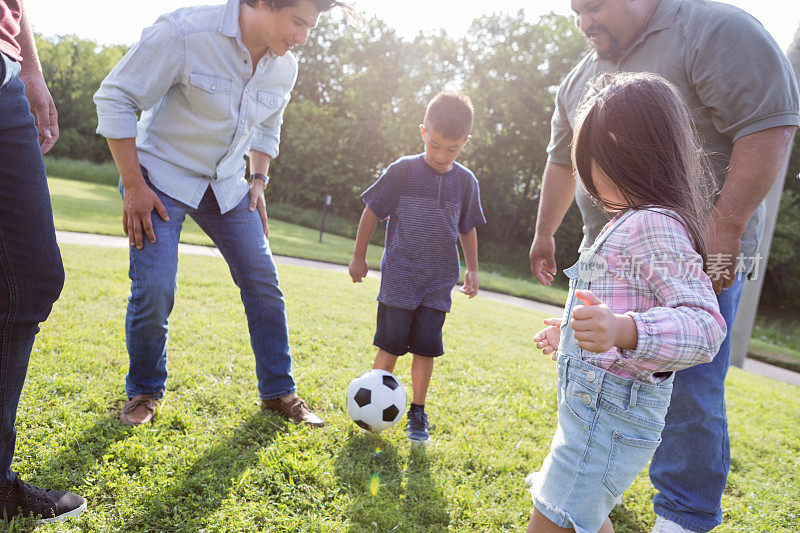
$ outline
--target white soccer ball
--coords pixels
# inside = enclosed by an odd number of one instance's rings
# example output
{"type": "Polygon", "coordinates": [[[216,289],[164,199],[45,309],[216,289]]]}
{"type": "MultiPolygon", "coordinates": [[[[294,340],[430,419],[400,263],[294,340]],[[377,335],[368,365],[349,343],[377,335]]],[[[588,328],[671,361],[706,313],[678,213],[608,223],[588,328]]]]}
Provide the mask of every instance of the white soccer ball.
{"type": "Polygon", "coordinates": [[[346,401],[349,415],[357,425],[368,431],[377,433],[389,428],[401,419],[406,409],[406,392],[400,380],[390,372],[384,370],[374,369],[363,373],[354,379],[348,387],[346,401]]]}

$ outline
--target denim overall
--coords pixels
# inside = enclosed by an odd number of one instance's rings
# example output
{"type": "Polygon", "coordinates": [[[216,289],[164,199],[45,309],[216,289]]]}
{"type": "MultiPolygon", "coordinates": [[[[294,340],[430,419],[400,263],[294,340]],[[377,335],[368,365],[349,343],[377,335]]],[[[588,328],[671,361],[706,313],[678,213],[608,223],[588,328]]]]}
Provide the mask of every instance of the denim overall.
{"type": "Polygon", "coordinates": [[[560,342],[557,353],[558,385],[558,423],[549,453],[533,480],[532,493],[536,508],[559,527],[574,528],[577,533],[596,533],[614,506],[621,501],[621,496],[645,467],[661,441],[661,433],[671,396],[673,375],[657,385],[624,378],[583,361],[570,322],[573,309],[583,303],[574,296],[577,289],[590,289],[591,281],[605,275],[605,264],[597,252],[611,233],[617,229],[630,215],[631,211],[624,214],[597,237],[591,248],[582,253],[577,263],[564,271],[569,278],[570,289],[562,320],[560,342]]]}

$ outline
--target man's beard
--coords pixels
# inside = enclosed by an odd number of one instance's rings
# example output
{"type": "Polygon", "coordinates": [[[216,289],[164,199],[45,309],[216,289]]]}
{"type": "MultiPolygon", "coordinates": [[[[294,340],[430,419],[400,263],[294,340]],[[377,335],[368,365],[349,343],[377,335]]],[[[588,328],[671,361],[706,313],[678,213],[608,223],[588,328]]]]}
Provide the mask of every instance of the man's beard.
{"type": "Polygon", "coordinates": [[[608,47],[604,50],[599,50],[589,37],[585,33],[584,35],[589,46],[597,55],[598,58],[603,60],[618,61],[622,56],[624,51],[615,37],[604,27],[589,28],[586,33],[601,32],[607,36],[609,43],[608,47]]]}

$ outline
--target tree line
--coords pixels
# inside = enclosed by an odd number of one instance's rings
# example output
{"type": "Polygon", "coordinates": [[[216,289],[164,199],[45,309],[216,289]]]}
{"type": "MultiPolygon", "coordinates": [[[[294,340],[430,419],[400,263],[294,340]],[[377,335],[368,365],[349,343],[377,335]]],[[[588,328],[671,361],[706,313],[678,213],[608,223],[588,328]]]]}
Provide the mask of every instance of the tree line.
{"type": "MultiPolygon", "coordinates": [[[[473,137],[460,160],[477,175],[488,224],[479,229],[482,258],[509,264],[522,274],[527,263],[526,250],[532,238],[556,88],[566,74],[586,52],[585,40],[568,17],[550,14],[531,22],[521,12],[475,19],[465,37],[456,40],[443,32],[420,34],[409,42],[376,18],[358,30],[338,21],[324,20],[298,53],[300,68],[297,84],[285,114],[280,155],[272,164],[268,200],[308,209],[320,209],[327,195],[334,197],[331,212],[356,224],[362,205],[359,196],[397,156],[421,152],[418,128],[428,99],[442,89],[463,90],[471,97],[476,110],[473,137]]],[[[125,46],[104,46],[73,36],[37,38],[44,74],[59,111],[61,137],[51,155],[102,162],[111,159],[103,139],[94,134],[97,122],[92,96],[105,76],[126,51],[125,46]]],[[[800,240],[800,165],[800,143],[795,143],[762,299],[772,304],[795,305],[793,295],[800,295],[800,266],[794,259],[800,240]]],[[[557,235],[557,263],[563,268],[575,260],[581,225],[580,217],[574,205],[557,235]]]]}

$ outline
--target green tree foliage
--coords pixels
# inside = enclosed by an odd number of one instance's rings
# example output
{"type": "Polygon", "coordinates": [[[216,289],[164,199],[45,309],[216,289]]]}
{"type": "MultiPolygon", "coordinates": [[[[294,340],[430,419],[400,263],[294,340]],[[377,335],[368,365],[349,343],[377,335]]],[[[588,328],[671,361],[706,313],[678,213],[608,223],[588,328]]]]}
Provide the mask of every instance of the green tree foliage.
{"type": "MultiPolygon", "coordinates": [[[[466,90],[470,95],[477,111],[473,146],[467,151],[465,160],[480,179],[484,207],[491,222],[483,231],[484,241],[529,245],[531,241],[550,131],[550,124],[557,86],[582,55],[586,43],[570,19],[554,15],[544,16],[535,24],[527,23],[521,11],[514,16],[501,15],[475,21],[463,45],[466,90]]],[[[576,250],[581,233],[580,215],[573,209],[559,232],[557,263],[565,266],[577,257],[576,250]]],[[[520,259],[524,266],[526,257],[522,254],[520,259]]]]}
{"type": "Polygon", "coordinates": [[[36,41],[45,79],[55,102],[59,117],[60,137],[50,154],[56,157],[67,157],[102,162],[110,157],[104,140],[95,135],[97,124],[96,112],[92,97],[102,80],[125,53],[126,48],[122,46],[99,46],[93,41],[81,39],[73,35],[68,35],[46,40],[36,35],[36,41]]]}
{"type": "MultiPolygon", "coordinates": [[[[586,51],[584,39],[569,18],[550,14],[530,23],[521,12],[476,19],[464,39],[453,39],[443,32],[420,34],[408,42],[378,19],[369,20],[361,30],[325,17],[298,54],[300,65],[298,81],[284,118],[280,156],[272,163],[269,200],[300,209],[321,209],[327,194],[333,197],[332,213],[355,224],[363,207],[359,196],[395,158],[422,151],[418,129],[428,100],[440,90],[464,90],[474,100],[476,116],[473,138],[460,158],[479,178],[488,224],[479,230],[482,258],[505,264],[521,275],[528,273],[526,250],[532,237],[557,85],[586,51]]],[[[110,159],[104,140],[95,135],[96,117],[92,96],[102,80],[126,51],[123,46],[101,46],[71,35],[48,39],[37,38],[44,73],[60,114],[61,138],[52,152],[54,156],[99,161],[110,159]]],[[[800,237],[800,179],[800,139],[795,141],[763,297],[773,303],[791,303],[788,295],[800,292],[800,267],[795,259],[800,237]]],[[[582,219],[573,205],[557,235],[557,264],[564,268],[576,259],[582,219]]],[[[800,39],[789,52],[795,66],[800,64],[800,39]]]]}
{"type": "Polygon", "coordinates": [[[360,192],[375,180],[382,170],[399,156],[419,151],[418,125],[422,119],[427,100],[456,77],[458,46],[444,35],[418,37],[412,42],[405,42],[379,20],[370,20],[364,32],[356,32],[342,24],[326,24],[299,53],[300,72],[292,103],[287,110],[282,133],[281,155],[274,163],[275,186],[271,194],[283,201],[310,207],[319,207],[327,194],[334,197],[333,211],[356,221],[361,209],[360,192]]]}
{"type": "MultiPolygon", "coordinates": [[[[527,246],[531,239],[557,84],[580,58],[586,44],[569,19],[551,14],[534,23],[527,22],[522,11],[514,15],[498,15],[475,20],[466,38],[456,41],[442,33],[417,36],[412,42],[403,41],[380,21],[371,20],[364,32],[355,32],[341,24],[326,24],[299,53],[301,67],[293,103],[287,111],[283,131],[282,155],[274,164],[274,197],[300,205],[320,206],[328,193],[334,197],[334,212],[355,222],[362,208],[358,195],[397,157],[421,151],[418,129],[428,99],[442,89],[464,90],[472,97],[477,114],[472,140],[461,160],[475,172],[481,183],[483,202],[489,224],[480,230],[482,241],[527,246]]],[[[571,212],[562,237],[562,264],[574,257],[581,227],[576,212],[571,212]]],[[[525,253],[516,253],[520,270],[524,270],[525,253]]]]}

